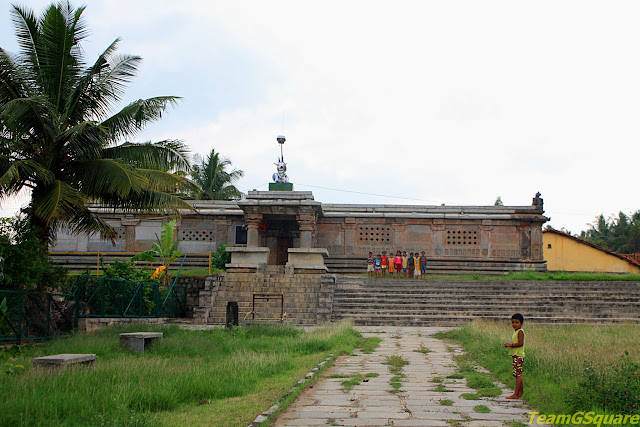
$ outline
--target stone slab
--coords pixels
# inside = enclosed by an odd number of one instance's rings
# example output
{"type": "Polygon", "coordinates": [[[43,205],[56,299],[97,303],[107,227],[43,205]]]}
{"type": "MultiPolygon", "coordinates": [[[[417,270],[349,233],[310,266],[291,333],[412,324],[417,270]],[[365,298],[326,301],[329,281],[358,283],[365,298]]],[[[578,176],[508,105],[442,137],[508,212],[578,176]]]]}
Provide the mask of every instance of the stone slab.
{"type": "Polygon", "coordinates": [[[125,333],[119,334],[119,344],[120,348],[126,348],[135,352],[143,352],[152,345],[161,343],[163,338],[163,333],[155,332],[138,332],[136,333],[125,333]]]}
{"type": "Polygon", "coordinates": [[[95,366],[96,356],[95,354],[58,354],[54,355],[46,356],[32,359],[32,363],[35,368],[64,368],[73,365],[78,365],[95,366]]]}

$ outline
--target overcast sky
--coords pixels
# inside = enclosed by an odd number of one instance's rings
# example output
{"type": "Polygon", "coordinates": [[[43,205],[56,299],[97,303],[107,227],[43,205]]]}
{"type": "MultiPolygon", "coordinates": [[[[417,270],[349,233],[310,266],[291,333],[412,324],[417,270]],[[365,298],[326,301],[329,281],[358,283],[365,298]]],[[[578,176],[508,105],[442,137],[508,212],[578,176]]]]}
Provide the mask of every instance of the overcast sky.
{"type": "MultiPolygon", "coordinates": [[[[492,205],[499,195],[506,205],[528,205],[539,190],[552,226],[579,233],[601,213],[609,215],[640,209],[637,191],[640,129],[640,2],[540,1],[330,1],[88,0],[84,15],[92,34],[83,46],[92,62],[117,36],[122,39],[119,51],[145,58],[124,102],[159,95],[178,95],[184,99],[159,122],[148,127],[139,140],[183,139],[194,153],[207,154],[213,147],[246,173],[237,186],[243,191],[266,190],[280,151],[275,137],[282,132],[287,138],[284,148],[289,177],[297,190],[312,190],[316,200],[327,203],[370,203],[446,205],[492,205]]],[[[9,11],[13,2],[0,0],[0,47],[18,52],[9,11]]],[[[40,13],[50,1],[20,1],[40,13]]],[[[2,214],[13,211],[22,201],[2,201],[2,214]]]]}

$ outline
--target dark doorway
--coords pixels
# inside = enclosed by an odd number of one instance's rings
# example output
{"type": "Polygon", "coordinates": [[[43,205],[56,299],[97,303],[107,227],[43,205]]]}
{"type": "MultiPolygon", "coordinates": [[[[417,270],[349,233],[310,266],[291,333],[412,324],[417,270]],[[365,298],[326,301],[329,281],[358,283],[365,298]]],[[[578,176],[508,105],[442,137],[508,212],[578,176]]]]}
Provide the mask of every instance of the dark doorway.
{"type": "Polygon", "coordinates": [[[293,237],[278,237],[277,243],[277,247],[276,264],[279,265],[285,265],[288,260],[288,249],[293,247],[293,237]]]}
{"type": "Polygon", "coordinates": [[[288,249],[294,247],[295,239],[299,237],[298,225],[295,217],[270,215],[263,218],[266,224],[265,239],[266,246],[270,248],[269,264],[284,265],[288,262],[288,249]]]}

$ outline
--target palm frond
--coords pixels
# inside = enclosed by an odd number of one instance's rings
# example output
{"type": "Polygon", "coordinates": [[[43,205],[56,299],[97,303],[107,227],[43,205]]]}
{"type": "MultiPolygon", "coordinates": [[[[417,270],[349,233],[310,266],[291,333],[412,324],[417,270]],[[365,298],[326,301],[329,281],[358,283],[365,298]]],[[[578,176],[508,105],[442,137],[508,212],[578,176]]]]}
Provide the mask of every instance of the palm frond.
{"type": "Polygon", "coordinates": [[[39,30],[40,24],[33,11],[14,5],[11,11],[12,20],[16,29],[16,34],[23,59],[37,74],[39,68],[38,53],[39,30]]]}
{"type": "Polygon", "coordinates": [[[96,199],[107,207],[120,208],[126,210],[137,211],[147,213],[156,213],[160,212],[165,213],[179,214],[181,210],[187,210],[194,211],[193,207],[179,197],[175,195],[160,191],[144,189],[137,192],[133,192],[125,197],[121,198],[108,195],[104,195],[96,199]]]}
{"type": "Polygon", "coordinates": [[[63,219],[72,218],[77,212],[85,209],[85,196],[79,191],[75,189],[65,182],[58,180],[54,180],[49,184],[39,186],[37,190],[32,193],[32,200],[33,214],[45,222],[49,222],[53,218],[58,218],[63,219]]]}
{"type": "Polygon", "coordinates": [[[46,168],[36,161],[31,159],[24,159],[10,162],[7,168],[0,177],[0,188],[4,189],[12,186],[21,181],[23,182],[29,180],[33,181],[37,180],[46,183],[52,182],[54,178],[52,173],[46,168]]]}
{"type": "Polygon", "coordinates": [[[106,132],[96,122],[88,121],[84,121],[68,129],[60,134],[56,139],[55,143],[61,151],[65,152],[70,157],[81,161],[85,160],[94,159],[102,157],[102,152],[106,135],[106,132]]]}
{"type": "Polygon", "coordinates": [[[0,106],[13,99],[29,97],[26,90],[24,78],[22,70],[8,52],[1,48],[0,49],[0,106]]]}
{"type": "Polygon", "coordinates": [[[117,234],[113,228],[109,224],[96,214],[85,207],[84,209],[78,209],[73,216],[64,221],[58,221],[62,227],[74,234],[85,233],[100,233],[103,237],[114,241],[117,234]]]}
{"type": "Polygon", "coordinates": [[[149,169],[144,169],[136,168],[137,172],[144,176],[148,183],[146,187],[148,189],[173,193],[180,191],[187,191],[194,185],[186,178],[173,173],[172,173],[149,169]]]}
{"type": "Polygon", "coordinates": [[[82,178],[80,183],[82,191],[92,197],[99,197],[107,194],[122,198],[126,197],[132,193],[139,192],[148,185],[148,180],[133,167],[113,159],[95,159],[83,162],[79,162],[78,167],[82,178]]]}
{"type": "Polygon", "coordinates": [[[79,8],[74,12],[69,3],[61,2],[56,6],[52,6],[47,9],[40,25],[40,35],[38,40],[39,82],[53,105],[56,113],[61,112],[64,107],[66,100],[74,85],[76,78],[83,66],[82,59],[82,52],[77,49],[78,44],[86,35],[86,28],[81,17],[84,7],[79,8]]]}
{"type": "Polygon", "coordinates": [[[120,39],[117,37],[97,59],[93,65],[85,70],[77,80],[76,84],[68,98],[64,114],[61,119],[62,127],[64,128],[87,119],[87,112],[100,119],[110,109],[110,99],[105,99],[103,94],[108,87],[107,83],[110,65],[110,59],[115,52],[120,39]]]}
{"type": "Polygon", "coordinates": [[[190,165],[188,159],[188,148],[182,141],[176,140],[165,140],[154,143],[149,142],[141,143],[136,143],[126,142],[120,145],[104,149],[103,156],[113,158],[117,158],[143,169],[155,169],[161,171],[182,171],[186,172],[190,170],[190,165]]]}
{"type": "Polygon", "coordinates": [[[157,256],[156,251],[152,250],[148,251],[146,251],[133,256],[129,260],[129,261],[134,262],[139,261],[154,262],[158,262],[157,258],[155,257],[157,256]]]}
{"type": "Polygon", "coordinates": [[[109,130],[112,142],[128,138],[135,135],[146,127],[147,124],[159,120],[166,109],[170,106],[175,106],[180,98],[169,96],[165,96],[146,99],[142,99],[131,103],[114,115],[102,122],[102,126],[109,130]]]}

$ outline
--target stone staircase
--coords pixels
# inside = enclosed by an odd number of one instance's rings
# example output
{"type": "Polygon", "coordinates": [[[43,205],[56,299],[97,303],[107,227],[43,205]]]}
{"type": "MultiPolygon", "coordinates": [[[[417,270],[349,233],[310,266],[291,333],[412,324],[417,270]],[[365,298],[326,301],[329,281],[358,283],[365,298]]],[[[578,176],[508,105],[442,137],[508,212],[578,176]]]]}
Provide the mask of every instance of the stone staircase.
{"type": "Polygon", "coordinates": [[[337,279],[333,304],[332,321],[350,319],[357,325],[432,326],[457,326],[478,318],[506,320],[515,312],[523,313],[526,321],[544,323],[570,323],[591,322],[595,323],[640,322],[640,282],[571,282],[479,280],[475,281],[371,279],[342,276],[337,279]]]}

